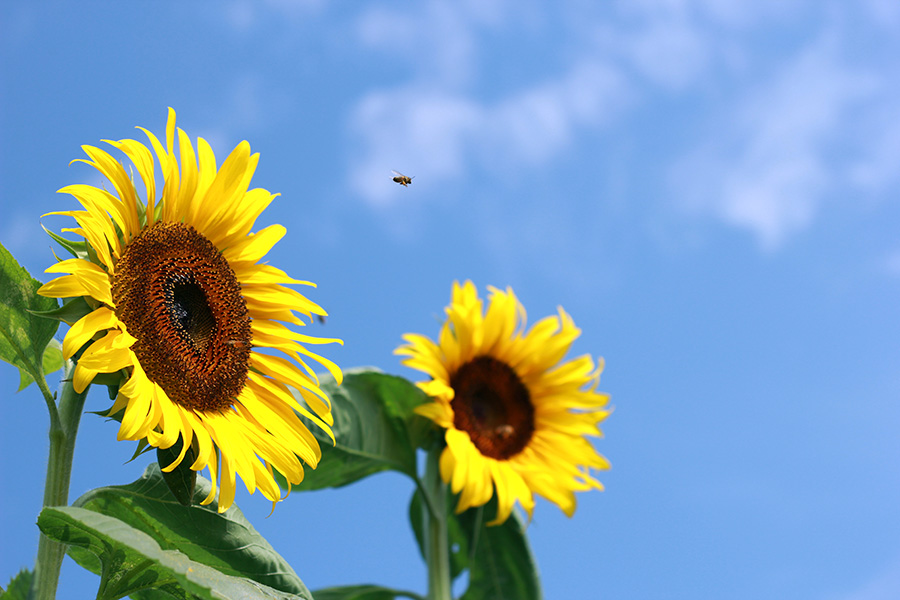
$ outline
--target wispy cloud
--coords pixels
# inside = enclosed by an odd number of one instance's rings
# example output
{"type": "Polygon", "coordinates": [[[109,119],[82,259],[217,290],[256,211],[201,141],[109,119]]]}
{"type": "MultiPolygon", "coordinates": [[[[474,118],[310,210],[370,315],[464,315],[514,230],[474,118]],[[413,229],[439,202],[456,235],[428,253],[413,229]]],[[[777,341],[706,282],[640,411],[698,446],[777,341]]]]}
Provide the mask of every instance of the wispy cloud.
{"type": "Polygon", "coordinates": [[[266,14],[276,13],[280,18],[298,19],[306,16],[321,9],[324,4],[323,0],[233,0],[221,6],[221,15],[227,24],[236,31],[241,32],[248,31],[258,24],[266,14]]]}
{"type": "Polygon", "coordinates": [[[599,130],[612,119],[629,119],[657,99],[702,98],[709,108],[695,131],[671,143],[670,163],[653,167],[669,174],[669,198],[687,213],[751,232],[765,250],[776,249],[792,235],[811,226],[827,199],[852,189],[882,192],[897,181],[900,170],[900,86],[895,67],[853,52],[858,21],[881,19],[881,31],[900,17],[882,0],[868,0],[864,8],[797,0],[787,1],[640,0],[596,7],[573,1],[560,5],[560,17],[547,13],[535,20],[533,5],[520,12],[503,2],[490,3],[480,12],[470,3],[455,4],[435,0],[404,13],[381,8],[365,12],[357,21],[358,40],[368,49],[391,56],[409,70],[409,77],[395,86],[369,90],[360,98],[348,120],[349,135],[359,141],[349,177],[356,192],[374,207],[391,203],[390,187],[381,184],[391,169],[427,172],[431,182],[457,177],[472,165],[494,170],[499,162],[512,169],[545,164],[564,154],[582,134],[599,130]],[[567,40],[551,49],[557,54],[514,87],[486,90],[482,64],[495,60],[491,46],[500,38],[515,47],[518,30],[525,36],[542,27],[567,40]],[[794,40],[809,39],[805,45],[793,43],[774,50],[760,46],[761,35],[776,25],[797,31],[794,40]]]}
{"type": "Polygon", "coordinates": [[[834,152],[835,147],[851,139],[852,124],[858,122],[877,89],[878,76],[844,64],[840,56],[838,41],[825,35],[811,44],[790,60],[769,79],[753,87],[732,106],[724,106],[716,117],[708,139],[698,148],[676,163],[671,170],[672,187],[689,209],[711,214],[732,225],[749,230],[756,235],[764,248],[775,249],[787,236],[808,226],[830,190],[846,183],[847,154],[834,152]]]}
{"type": "Polygon", "coordinates": [[[881,262],[882,271],[894,277],[900,277],[900,249],[890,252],[885,256],[884,256],[881,262]]]}
{"type": "Polygon", "coordinates": [[[875,573],[871,579],[849,593],[832,596],[832,600],[895,600],[900,592],[900,557],[897,557],[889,564],[875,573]]]}
{"type": "Polygon", "coordinates": [[[414,71],[417,82],[450,87],[461,85],[467,82],[476,67],[476,38],[479,27],[484,24],[477,14],[467,10],[465,5],[432,0],[408,12],[376,8],[362,14],[358,20],[356,34],[361,44],[367,49],[395,56],[409,64],[414,71]]]}
{"type": "Polygon", "coordinates": [[[866,0],[863,4],[870,13],[873,23],[887,29],[896,29],[900,28],[900,4],[892,0],[866,0]]]}
{"type": "Polygon", "coordinates": [[[627,83],[609,63],[590,56],[579,57],[555,73],[544,73],[517,88],[486,100],[471,88],[480,71],[479,62],[487,51],[483,46],[486,32],[523,26],[528,19],[504,2],[460,4],[434,1],[413,12],[399,13],[378,8],[361,16],[357,27],[360,43],[377,51],[405,58],[413,74],[412,79],[393,88],[372,90],[359,100],[349,122],[350,133],[361,140],[359,155],[354,158],[350,179],[355,190],[373,206],[385,205],[394,197],[382,183],[390,168],[427,171],[431,182],[457,177],[474,164],[495,169],[499,161],[511,166],[536,165],[553,157],[568,145],[579,128],[601,125],[615,115],[630,98],[627,83]]]}
{"type": "Polygon", "coordinates": [[[352,176],[354,188],[373,205],[383,204],[393,197],[381,183],[390,168],[411,168],[427,172],[432,180],[460,176],[470,161],[482,161],[483,166],[532,165],[546,160],[566,146],[579,127],[605,123],[617,113],[628,99],[628,88],[615,71],[599,64],[583,64],[575,67],[561,77],[514,92],[492,103],[480,102],[466,95],[432,88],[414,87],[369,93],[358,105],[351,123],[352,130],[363,139],[362,158],[356,162],[352,176]]]}

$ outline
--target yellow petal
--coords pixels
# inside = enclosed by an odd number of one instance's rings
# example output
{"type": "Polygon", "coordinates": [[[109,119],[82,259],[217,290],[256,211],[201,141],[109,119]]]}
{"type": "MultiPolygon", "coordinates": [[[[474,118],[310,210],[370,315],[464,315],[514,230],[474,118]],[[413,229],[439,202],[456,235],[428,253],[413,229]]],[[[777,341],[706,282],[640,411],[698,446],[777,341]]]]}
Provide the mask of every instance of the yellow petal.
{"type": "MultiPolygon", "coordinates": [[[[155,189],[155,163],[152,154],[145,145],[131,139],[124,139],[119,141],[103,140],[123,152],[135,166],[145,186],[148,205],[148,225],[153,223],[152,216],[154,211],[155,189]]],[[[127,227],[122,227],[123,232],[127,233],[128,240],[139,232],[139,226],[136,208],[123,203],[122,207],[127,215],[127,227]]]]}
{"type": "Polygon", "coordinates": [[[97,371],[88,368],[78,363],[76,366],[73,376],[73,388],[78,393],[82,393],[90,384],[95,376],[97,375],[97,371]]]}
{"type": "Polygon", "coordinates": [[[72,275],[67,275],[52,280],[42,285],[37,291],[39,295],[47,297],[60,298],[66,298],[84,296],[89,294],[83,287],[80,281],[72,275]]]}
{"type": "Polygon", "coordinates": [[[257,262],[267,254],[271,249],[286,233],[286,229],[281,225],[273,224],[254,234],[249,235],[234,245],[224,250],[223,255],[230,264],[244,262],[257,262]]]}

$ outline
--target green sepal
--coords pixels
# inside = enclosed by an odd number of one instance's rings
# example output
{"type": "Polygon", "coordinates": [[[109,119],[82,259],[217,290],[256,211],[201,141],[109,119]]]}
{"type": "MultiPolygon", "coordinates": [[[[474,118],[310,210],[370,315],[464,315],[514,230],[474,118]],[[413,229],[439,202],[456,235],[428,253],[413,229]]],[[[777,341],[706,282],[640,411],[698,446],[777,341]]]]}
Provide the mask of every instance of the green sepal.
{"type": "Polygon", "coordinates": [[[87,241],[71,241],[52,231],[42,224],[40,225],[48,235],[61,246],[76,258],[84,259],[88,258],[87,241]]]}
{"type": "Polygon", "coordinates": [[[326,588],[316,590],[313,594],[316,600],[394,600],[398,598],[407,598],[413,600],[425,600],[425,598],[412,592],[401,590],[397,590],[375,585],[351,585],[326,588]]]}
{"type": "MultiPolygon", "coordinates": [[[[74,507],[85,508],[113,518],[152,537],[155,543],[164,551],[178,550],[191,560],[208,566],[230,576],[250,578],[261,584],[288,594],[286,598],[310,598],[309,591],[291,567],[254,528],[235,505],[219,514],[217,500],[207,505],[201,505],[211,490],[211,481],[199,476],[191,506],[181,506],[173,497],[157,464],[151,463],[142,477],[131,484],[98,488],[85,493],[73,503],[74,507]]],[[[95,573],[100,574],[101,563],[90,553],[81,548],[69,548],[68,553],[79,564],[95,573]]],[[[223,595],[229,598],[242,596],[223,595]]]]}
{"type": "Polygon", "coordinates": [[[63,305],[54,309],[45,311],[29,311],[33,314],[39,317],[54,319],[65,322],[71,326],[85,316],[94,311],[87,302],[84,297],[76,297],[63,300],[63,305]]]}
{"type": "Polygon", "coordinates": [[[197,447],[194,443],[186,452],[181,462],[171,471],[161,470],[176,460],[181,452],[183,445],[183,439],[180,435],[175,444],[169,448],[157,448],[157,461],[160,466],[163,479],[174,497],[183,506],[191,506],[197,479],[197,472],[189,468],[197,458],[197,447]]]}
{"type": "Polygon", "coordinates": [[[132,457],[126,462],[126,464],[131,462],[142,455],[152,450],[153,448],[149,443],[146,438],[141,438],[138,442],[132,457]]]}
{"type": "MultiPolygon", "coordinates": [[[[146,227],[147,223],[147,212],[146,214],[147,205],[143,200],[139,198],[137,203],[138,217],[139,224],[142,229],[146,227]]],[[[154,222],[159,222],[162,213],[163,203],[159,201],[157,201],[154,206],[154,222]]]]}
{"type": "Polygon", "coordinates": [[[94,558],[93,564],[103,573],[96,600],[114,600],[133,594],[142,598],[163,598],[159,595],[137,595],[143,590],[154,588],[182,600],[211,600],[225,598],[240,598],[250,600],[313,600],[308,590],[298,594],[281,591],[246,578],[229,575],[203,563],[192,560],[186,553],[175,549],[164,549],[153,537],[117,518],[75,506],[44,508],[38,518],[38,525],[42,532],[50,538],[69,545],[70,554],[89,555],[94,558]]]}
{"type": "Polygon", "coordinates": [[[137,210],[138,222],[141,229],[145,228],[147,222],[146,211],[147,205],[142,201],[136,202],[137,210]]]}
{"type": "Polygon", "coordinates": [[[107,388],[108,396],[110,400],[115,400],[118,394],[119,387],[124,384],[127,380],[125,369],[123,369],[113,373],[97,373],[91,383],[93,385],[105,385],[107,388]]]}

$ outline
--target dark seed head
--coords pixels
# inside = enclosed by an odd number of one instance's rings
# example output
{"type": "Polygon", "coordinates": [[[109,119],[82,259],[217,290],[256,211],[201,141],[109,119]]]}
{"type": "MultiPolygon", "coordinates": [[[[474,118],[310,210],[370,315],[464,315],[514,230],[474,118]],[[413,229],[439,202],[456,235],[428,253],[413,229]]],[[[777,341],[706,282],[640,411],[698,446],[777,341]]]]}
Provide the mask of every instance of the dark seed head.
{"type": "Polygon", "coordinates": [[[251,345],[250,317],[237,278],[227,261],[210,241],[190,226],[180,223],[159,222],[144,231],[131,242],[117,263],[113,283],[113,296],[118,316],[137,340],[132,348],[149,378],[163,389],[171,400],[184,407],[200,411],[221,410],[231,405],[246,383],[251,345]]]}
{"type": "Polygon", "coordinates": [[[505,460],[521,452],[527,445],[534,431],[534,409],[528,390],[513,369],[505,363],[488,356],[480,356],[461,366],[451,378],[450,384],[456,394],[451,404],[454,412],[454,427],[468,433],[474,444],[483,455],[500,460],[505,460]]]}

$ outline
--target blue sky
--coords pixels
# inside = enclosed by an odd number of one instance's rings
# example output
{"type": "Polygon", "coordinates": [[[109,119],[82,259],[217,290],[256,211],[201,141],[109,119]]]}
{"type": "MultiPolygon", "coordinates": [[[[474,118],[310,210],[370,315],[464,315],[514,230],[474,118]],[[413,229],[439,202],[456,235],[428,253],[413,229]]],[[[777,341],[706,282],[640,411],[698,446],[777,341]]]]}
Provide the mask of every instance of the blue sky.
{"type": "MultiPolygon", "coordinates": [[[[602,355],[608,364],[601,383],[617,407],[596,447],[613,462],[602,493],[582,494],[573,520],[541,501],[529,530],[548,598],[882,600],[900,596],[900,310],[900,34],[900,5],[892,0],[803,0],[459,1],[329,3],[318,0],[204,3],[45,3],[16,0],[0,4],[0,240],[37,278],[53,258],[38,216],[75,207],[74,199],[53,193],[68,183],[102,183],[88,167],[68,163],[102,138],[141,137],[136,124],[162,135],[168,105],[188,134],[207,138],[220,158],[244,138],[262,155],[253,184],[281,194],[260,224],[283,223],[289,234],[270,254],[272,263],[320,285],[311,295],[332,313],[321,335],[343,337],[346,346],[325,353],[344,367],[372,365],[414,378],[391,353],[405,331],[435,335],[454,278],[515,289],[533,321],[563,306],[584,331],[572,353],[602,355]],[[408,189],[390,182],[391,168],[417,177],[408,189]]],[[[269,503],[239,490],[236,502],[311,587],[370,582],[423,591],[426,579],[405,518],[411,485],[400,476],[381,475],[348,489],[293,495],[268,518],[269,503]]],[[[0,445],[0,533],[0,579],[33,563],[46,456],[47,411],[35,389],[18,393],[15,369],[0,365],[6,410],[0,445]]],[[[115,425],[86,414],[76,452],[71,498],[97,486],[135,480],[150,457],[127,464],[133,445],[115,442],[115,425]]],[[[87,598],[97,590],[95,577],[68,565],[59,598],[87,598]]],[[[103,390],[90,394],[87,410],[101,410],[109,404],[103,390]]],[[[70,222],[49,216],[42,222],[57,230],[70,222]]]]}

